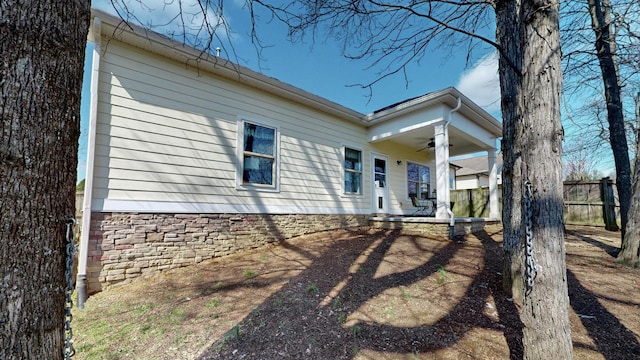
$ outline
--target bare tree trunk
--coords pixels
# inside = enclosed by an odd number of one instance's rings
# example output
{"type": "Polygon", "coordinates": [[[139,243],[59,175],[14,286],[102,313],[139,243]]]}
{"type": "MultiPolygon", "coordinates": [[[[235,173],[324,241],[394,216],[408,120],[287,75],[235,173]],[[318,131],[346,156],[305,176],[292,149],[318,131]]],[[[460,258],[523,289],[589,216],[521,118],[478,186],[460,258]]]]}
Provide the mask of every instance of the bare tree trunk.
{"type": "Polygon", "coordinates": [[[640,267],[640,224],[637,222],[640,222],[640,92],[635,96],[636,135],[635,154],[634,169],[632,191],[633,195],[631,199],[626,230],[623,239],[620,252],[617,257],[618,261],[633,267],[640,267]]]}
{"type": "Polygon", "coordinates": [[[564,240],[561,159],[563,133],[560,121],[560,98],[562,78],[558,12],[559,5],[557,0],[546,0],[518,2],[503,0],[496,3],[497,39],[503,51],[500,61],[500,79],[502,95],[503,137],[502,143],[504,160],[503,181],[504,265],[504,286],[512,295],[518,308],[523,325],[523,359],[572,359],[572,351],[564,240]],[[525,181],[531,182],[531,244],[534,258],[537,263],[537,275],[532,287],[527,286],[527,279],[533,274],[526,269],[526,242],[525,181]]]}
{"type": "Polygon", "coordinates": [[[611,32],[611,20],[609,0],[588,0],[589,10],[591,17],[593,29],[596,37],[595,46],[604,84],[605,96],[607,107],[607,118],[609,125],[609,136],[616,169],[616,182],[620,205],[622,237],[624,243],[627,222],[629,218],[629,209],[632,195],[631,188],[631,172],[625,126],[618,69],[615,56],[615,38],[611,32]]]}
{"type": "Polygon", "coordinates": [[[1,53],[0,86],[2,90],[0,134],[0,245],[0,339],[0,359],[61,359],[63,342],[65,230],[66,219],[74,214],[74,192],[76,176],[81,87],[84,53],[90,13],[90,1],[27,1],[3,0],[0,4],[0,43],[1,53]]]}

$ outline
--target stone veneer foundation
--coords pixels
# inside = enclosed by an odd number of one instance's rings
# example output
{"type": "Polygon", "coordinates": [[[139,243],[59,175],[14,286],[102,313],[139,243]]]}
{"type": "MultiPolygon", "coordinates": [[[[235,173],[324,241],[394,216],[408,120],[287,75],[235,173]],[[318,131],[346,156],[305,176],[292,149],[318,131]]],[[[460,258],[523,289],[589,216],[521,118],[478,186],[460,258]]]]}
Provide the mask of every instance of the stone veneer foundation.
{"type": "Polygon", "coordinates": [[[368,227],[368,215],[278,215],[256,214],[142,214],[120,213],[94,213],[91,219],[91,229],[89,238],[86,281],[87,294],[95,293],[113,284],[127,281],[142,276],[198,263],[205,260],[263,246],[267,244],[310,233],[345,228],[359,229],[368,227]]]}
{"type": "MultiPolygon", "coordinates": [[[[449,238],[450,234],[450,221],[447,219],[437,219],[426,217],[388,217],[383,216],[379,217],[370,217],[369,226],[373,228],[400,230],[405,234],[426,235],[445,238],[449,238]]],[[[453,236],[461,236],[466,234],[484,231],[498,231],[502,228],[501,221],[496,219],[474,218],[456,218],[454,222],[453,236]]]]}

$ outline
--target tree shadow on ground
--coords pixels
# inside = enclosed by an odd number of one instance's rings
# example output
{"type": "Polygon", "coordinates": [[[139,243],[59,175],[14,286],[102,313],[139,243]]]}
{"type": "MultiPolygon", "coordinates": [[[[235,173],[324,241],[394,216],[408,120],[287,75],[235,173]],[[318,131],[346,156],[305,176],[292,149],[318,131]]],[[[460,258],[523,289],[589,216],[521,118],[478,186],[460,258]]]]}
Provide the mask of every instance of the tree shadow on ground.
{"type": "MultiPolygon", "coordinates": [[[[630,330],[613,314],[603,305],[603,301],[621,302],[610,297],[597,294],[583,286],[574,271],[567,269],[567,275],[570,303],[593,342],[597,351],[603,355],[605,359],[640,359],[640,345],[634,333],[630,330]]],[[[620,249],[575,231],[567,230],[567,234],[590,245],[601,249],[614,258],[620,249]]],[[[591,267],[603,265],[596,263],[589,263],[580,265],[591,267]]],[[[628,305],[638,305],[622,302],[628,305]]],[[[583,279],[588,281],[593,279],[583,279]]]]}
{"type": "Polygon", "coordinates": [[[567,270],[570,302],[571,306],[578,315],[583,325],[594,342],[599,352],[604,355],[606,359],[640,359],[640,346],[633,332],[626,328],[615,315],[611,314],[599,301],[599,297],[582,286],[580,282],[571,270],[567,270]]]}
{"type": "MultiPolygon", "coordinates": [[[[318,254],[312,253],[285,242],[283,246],[313,260],[309,266],[261,304],[220,340],[204,352],[200,359],[298,359],[302,358],[325,359],[351,359],[364,352],[417,355],[459,345],[462,338],[474,329],[489,330],[502,335],[510,350],[503,357],[522,358],[522,327],[515,308],[502,291],[500,269],[501,250],[498,242],[485,232],[475,234],[474,244],[462,243],[404,235],[397,231],[388,230],[367,234],[354,235],[352,239],[334,242],[330,248],[318,254]],[[429,301],[428,291],[441,291],[448,286],[453,290],[451,296],[442,298],[449,303],[433,304],[433,311],[447,309],[442,315],[433,317],[428,307],[418,314],[411,314],[401,321],[389,308],[380,309],[389,292],[400,292],[406,301],[429,301]],[[412,299],[412,286],[417,289],[428,278],[448,275],[442,269],[460,269],[464,284],[458,293],[453,293],[454,284],[443,284],[429,289],[422,299],[412,299]],[[380,316],[381,311],[388,311],[389,322],[380,316]],[[398,257],[391,254],[398,248],[403,249],[398,257]],[[423,315],[434,320],[424,322],[423,315]],[[483,254],[481,259],[476,258],[479,251],[483,254]],[[374,302],[378,308],[369,310],[374,302]],[[453,265],[466,262],[471,263],[460,266],[453,265]],[[397,269],[386,272],[381,269],[397,269]]],[[[467,349],[461,348],[460,355],[469,354],[467,349]]],[[[483,349],[486,344],[479,344],[478,348],[483,349]]]]}
{"type": "Polygon", "coordinates": [[[565,234],[573,236],[589,244],[597,247],[603,249],[606,253],[615,258],[618,254],[620,250],[618,247],[613,246],[604,243],[593,238],[572,230],[565,230],[565,234]]]}

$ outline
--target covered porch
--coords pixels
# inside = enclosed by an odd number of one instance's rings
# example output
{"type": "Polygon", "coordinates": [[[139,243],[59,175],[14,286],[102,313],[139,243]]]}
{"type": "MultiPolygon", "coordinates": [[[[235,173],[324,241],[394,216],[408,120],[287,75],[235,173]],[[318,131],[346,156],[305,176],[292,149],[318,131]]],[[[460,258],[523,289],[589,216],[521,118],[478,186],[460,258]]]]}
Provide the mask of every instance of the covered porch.
{"type": "MultiPolygon", "coordinates": [[[[496,154],[497,139],[502,136],[502,126],[497,120],[453,87],[394,104],[374,112],[368,116],[367,140],[373,146],[378,149],[404,149],[404,156],[400,155],[395,158],[391,155],[389,170],[390,180],[396,179],[396,183],[403,182],[402,186],[391,187],[397,194],[392,194],[391,201],[398,201],[401,211],[393,211],[393,206],[387,211],[373,211],[377,216],[372,217],[372,222],[399,225],[404,224],[445,224],[449,226],[452,222],[461,228],[485,221],[499,221],[500,217],[498,197],[496,154]],[[489,217],[481,220],[473,218],[455,219],[452,210],[450,191],[455,187],[455,174],[452,169],[451,158],[470,154],[487,153],[489,174],[489,217]],[[411,202],[415,196],[420,203],[431,202],[435,208],[432,217],[414,217],[417,209],[411,202]]],[[[383,181],[376,175],[373,184],[373,203],[382,205],[389,181],[383,181]]],[[[393,150],[386,150],[393,155],[393,150]]]]}

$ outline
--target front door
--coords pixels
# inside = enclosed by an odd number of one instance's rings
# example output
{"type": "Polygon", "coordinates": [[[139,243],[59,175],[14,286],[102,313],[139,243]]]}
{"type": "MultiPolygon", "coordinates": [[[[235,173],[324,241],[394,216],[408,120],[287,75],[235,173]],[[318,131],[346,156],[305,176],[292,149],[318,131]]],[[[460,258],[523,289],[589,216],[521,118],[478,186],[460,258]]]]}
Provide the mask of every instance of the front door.
{"type": "Polygon", "coordinates": [[[372,204],[373,202],[374,213],[385,214],[389,214],[389,207],[388,200],[389,196],[388,181],[388,159],[386,156],[378,154],[373,154],[372,156],[373,184],[373,189],[372,193],[373,195],[372,204]]]}

